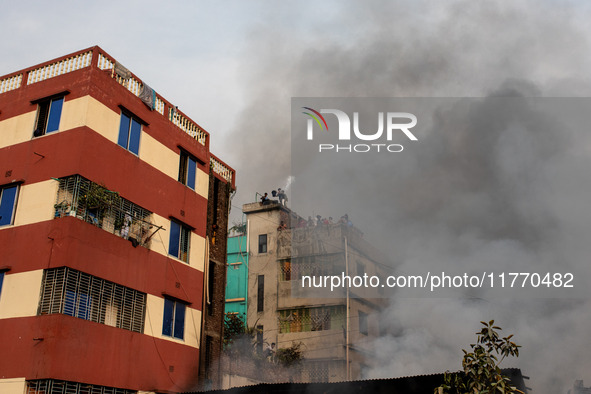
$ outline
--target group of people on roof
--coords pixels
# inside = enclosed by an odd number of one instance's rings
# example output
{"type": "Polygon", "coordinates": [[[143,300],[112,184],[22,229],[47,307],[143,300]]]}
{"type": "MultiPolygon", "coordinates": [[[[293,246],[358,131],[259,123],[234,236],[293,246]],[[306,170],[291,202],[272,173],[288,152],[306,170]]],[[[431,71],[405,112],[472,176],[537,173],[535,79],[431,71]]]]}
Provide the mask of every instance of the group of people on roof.
{"type": "MultiPolygon", "coordinates": [[[[287,203],[288,199],[286,194],[285,191],[280,188],[276,189],[278,190],[272,190],[271,194],[273,198],[278,198],[279,204],[287,207],[287,203]]],[[[270,199],[268,195],[269,194],[265,192],[261,197],[261,202],[264,206],[265,205],[269,204],[271,200],[270,199]]]]}
{"type": "Polygon", "coordinates": [[[352,222],[349,219],[348,214],[342,215],[339,221],[335,223],[332,217],[324,218],[320,215],[316,215],[316,217],[309,216],[307,221],[301,217],[297,226],[298,228],[309,227],[314,227],[327,225],[338,224],[343,224],[349,226],[353,226],[352,222]]]}

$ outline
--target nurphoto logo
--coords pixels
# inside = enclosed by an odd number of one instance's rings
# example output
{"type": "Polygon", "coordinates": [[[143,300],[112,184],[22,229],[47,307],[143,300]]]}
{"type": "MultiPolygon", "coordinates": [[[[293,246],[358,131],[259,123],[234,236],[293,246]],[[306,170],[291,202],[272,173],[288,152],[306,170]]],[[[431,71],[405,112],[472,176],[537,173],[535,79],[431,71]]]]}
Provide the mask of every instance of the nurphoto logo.
{"type": "Polygon", "coordinates": [[[320,143],[318,147],[320,153],[329,151],[338,152],[400,152],[404,149],[402,145],[397,143],[390,143],[396,135],[404,134],[410,141],[417,141],[416,136],[409,130],[417,125],[417,118],[413,113],[399,112],[387,112],[384,116],[384,112],[378,112],[378,131],[370,133],[362,132],[359,126],[359,112],[353,112],[353,127],[351,127],[351,120],[348,114],[343,111],[336,109],[321,109],[318,111],[309,107],[302,107],[305,111],[302,113],[310,117],[307,122],[307,140],[313,140],[315,123],[322,133],[322,131],[329,132],[328,124],[323,114],[330,114],[335,115],[338,123],[338,141],[349,141],[353,140],[366,141],[377,141],[374,143],[340,144],[320,143]],[[379,144],[379,140],[383,141],[384,129],[385,131],[385,142],[379,144]]]}

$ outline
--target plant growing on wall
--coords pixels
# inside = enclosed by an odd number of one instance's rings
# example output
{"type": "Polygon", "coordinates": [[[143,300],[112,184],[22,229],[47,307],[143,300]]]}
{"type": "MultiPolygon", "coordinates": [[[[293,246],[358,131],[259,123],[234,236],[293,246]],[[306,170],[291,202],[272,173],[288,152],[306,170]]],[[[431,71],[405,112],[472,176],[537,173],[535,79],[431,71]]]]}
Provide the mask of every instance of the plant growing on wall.
{"type": "Polygon", "coordinates": [[[246,223],[241,223],[233,222],[233,226],[228,229],[228,232],[231,233],[233,232],[239,235],[245,235],[246,233],[246,223]]]}

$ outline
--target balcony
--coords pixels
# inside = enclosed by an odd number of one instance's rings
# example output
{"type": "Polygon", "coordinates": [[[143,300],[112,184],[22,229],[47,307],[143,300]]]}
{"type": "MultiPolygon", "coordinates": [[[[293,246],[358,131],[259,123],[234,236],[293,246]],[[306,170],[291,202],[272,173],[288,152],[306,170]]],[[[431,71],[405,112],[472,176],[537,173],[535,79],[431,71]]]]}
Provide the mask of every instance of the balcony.
{"type": "Polygon", "coordinates": [[[287,229],[278,231],[277,240],[277,259],[286,259],[307,256],[319,256],[335,254],[344,254],[344,239],[347,239],[348,247],[355,250],[370,259],[376,262],[386,262],[384,255],[363,238],[363,233],[355,227],[342,224],[331,224],[312,227],[304,227],[287,229]]]}
{"type": "Polygon", "coordinates": [[[145,209],[119,196],[117,192],[111,191],[78,175],[58,179],[59,185],[55,207],[55,218],[66,216],[72,216],[103,229],[108,232],[131,241],[134,246],[140,245],[148,248],[153,234],[161,228],[151,223],[152,213],[145,209]]]}

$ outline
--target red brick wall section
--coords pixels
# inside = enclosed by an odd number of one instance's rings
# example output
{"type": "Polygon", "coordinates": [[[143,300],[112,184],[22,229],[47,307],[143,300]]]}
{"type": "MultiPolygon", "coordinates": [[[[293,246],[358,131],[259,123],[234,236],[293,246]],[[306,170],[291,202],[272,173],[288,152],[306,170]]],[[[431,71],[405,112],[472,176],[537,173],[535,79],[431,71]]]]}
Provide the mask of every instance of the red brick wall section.
{"type": "Polygon", "coordinates": [[[212,278],[209,285],[213,287],[208,305],[205,293],[204,300],[203,314],[204,318],[201,343],[199,378],[201,389],[215,389],[221,387],[221,372],[220,368],[222,347],[226,278],[226,261],[228,218],[230,200],[231,186],[214,175],[211,170],[209,180],[209,188],[207,220],[207,234],[209,238],[209,254],[210,258],[209,267],[213,270],[211,274],[207,271],[204,279],[212,278]],[[206,349],[208,341],[211,349],[206,349]]]}

